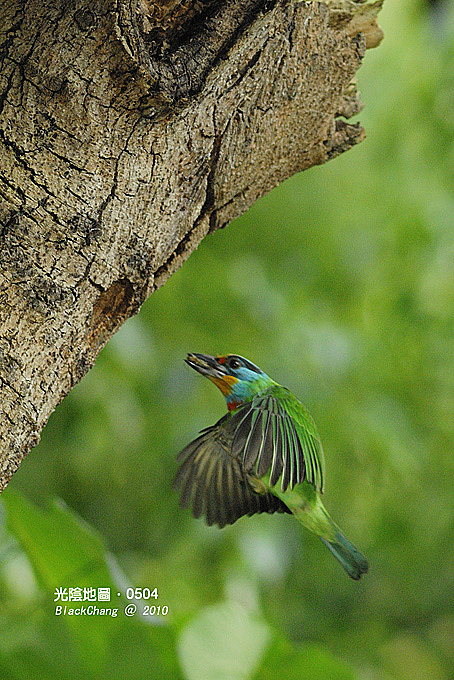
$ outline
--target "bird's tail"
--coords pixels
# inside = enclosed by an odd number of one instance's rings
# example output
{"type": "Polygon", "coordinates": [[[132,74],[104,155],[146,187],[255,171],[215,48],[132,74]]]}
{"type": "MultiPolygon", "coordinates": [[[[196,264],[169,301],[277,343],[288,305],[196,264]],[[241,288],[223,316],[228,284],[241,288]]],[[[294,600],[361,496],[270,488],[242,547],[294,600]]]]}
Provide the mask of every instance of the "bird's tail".
{"type": "Polygon", "coordinates": [[[333,554],[350,577],[355,580],[359,580],[362,574],[367,573],[369,565],[367,560],[361,553],[341,532],[336,525],[336,532],[333,540],[321,539],[333,554]]]}

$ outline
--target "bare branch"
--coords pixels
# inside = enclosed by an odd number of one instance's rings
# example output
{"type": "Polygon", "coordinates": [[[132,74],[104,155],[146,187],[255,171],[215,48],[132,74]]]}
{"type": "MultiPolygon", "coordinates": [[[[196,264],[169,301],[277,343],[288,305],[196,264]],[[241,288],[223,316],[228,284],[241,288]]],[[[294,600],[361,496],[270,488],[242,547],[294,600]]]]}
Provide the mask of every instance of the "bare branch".
{"type": "Polygon", "coordinates": [[[0,284],[0,489],[4,486],[34,444],[53,409],[93,364],[102,346],[122,323],[138,310],[143,301],[177,269],[209,231],[222,227],[248,208],[257,198],[294,173],[333,158],[363,139],[363,129],[344,120],[361,110],[353,79],[365,52],[366,36],[371,45],[378,43],[375,19],[380,4],[348,3],[348,7],[283,0],[132,0],[78,0],[74,1],[5,0],[0,9],[0,235],[1,257],[0,284]]]}

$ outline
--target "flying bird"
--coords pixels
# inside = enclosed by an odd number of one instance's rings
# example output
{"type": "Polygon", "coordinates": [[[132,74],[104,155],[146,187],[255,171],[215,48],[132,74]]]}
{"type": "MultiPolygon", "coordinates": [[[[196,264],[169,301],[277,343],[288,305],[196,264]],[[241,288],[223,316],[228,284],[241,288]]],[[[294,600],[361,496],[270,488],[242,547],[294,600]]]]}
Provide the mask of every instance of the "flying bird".
{"type": "Polygon", "coordinates": [[[301,402],[286,388],[278,384],[252,362],[238,355],[214,356],[190,353],[185,361],[191,367],[208,378],[220,389],[226,400],[228,411],[216,424],[201,431],[200,435],[183,449],[177,458],[180,464],[173,487],[181,492],[181,507],[191,507],[193,515],[197,518],[204,515],[208,525],[217,524],[222,528],[243,516],[266,512],[290,513],[305,527],[320,537],[352,579],[358,580],[368,569],[368,561],[343,534],[331,518],[322,502],[325,474],[323,450],[314,420],[301,402]]]}

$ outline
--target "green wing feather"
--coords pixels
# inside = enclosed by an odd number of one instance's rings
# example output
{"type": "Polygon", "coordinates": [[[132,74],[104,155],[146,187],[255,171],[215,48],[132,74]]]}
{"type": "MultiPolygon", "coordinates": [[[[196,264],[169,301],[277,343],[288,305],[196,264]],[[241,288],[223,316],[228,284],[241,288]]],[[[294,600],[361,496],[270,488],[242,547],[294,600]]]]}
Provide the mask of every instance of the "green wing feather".
{"type": "Polygon", "coordinates": [[[323,492],[324,484],[324,458],[321,442],[313,419],[300,401],[287,389],[277,384],[258,394],[234,414],[229,423],[229,429],[235,428],[232,447],[232,455],[242,461],[245,471],[260,478],[270,472],[269,484],[272,488],[281,477],[281,487],[283,491],[305,481],[313,485],[316,490],[323,492]]]}
{"type": "Polygon", "coordinates": [[[258,493],[249,474],[245,470],[238,457],[232,456],[232,446],[235,429],[235,424],[231,415],[227,414],[213,426],[202,431],[199,437],[186,446],[177,458],[181,463],[173,486],[181,493],[180,503],[182,507],[191,507],[194,517],[205,516],[208,525],[217,524],[221,527],[233,523],[242,516],[265,512],[290,512],[283,502],[269,492],[258,493]]]}

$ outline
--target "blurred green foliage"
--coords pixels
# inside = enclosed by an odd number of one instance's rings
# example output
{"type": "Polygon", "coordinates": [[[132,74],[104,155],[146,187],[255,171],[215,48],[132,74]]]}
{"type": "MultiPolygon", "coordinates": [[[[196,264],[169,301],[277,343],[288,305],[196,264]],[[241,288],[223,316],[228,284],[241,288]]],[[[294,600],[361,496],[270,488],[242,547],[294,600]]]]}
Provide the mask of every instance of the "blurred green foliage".
{"type": "Polygon", "coordinates": [[[423,0],[387,0],[380,21],[387,37],[379,49],[367,54],[359,79],[366,108],[359,117],[369,133],[366,142],[327,165],[294,177],[260,201],[236,223],[206,239],[179,272],[113,338],[94,367],[51,417],[40,444],[23,464],[4,495],[6,516],[0,539],[0,676],[5,679],[87,677],[229,680],[285,678],[319,680],[448,680],[454,674],[454,536],[452,484],[454,461],[454,11],[446,4],[445,13],[432,16],[423,0]],[[318,424],[327,455],[327,506],[346,533],[368,556],[372,571],[359,583],[350,583],[323,545],[286,516],[249,517],[222,531],[190,518],[171,489],[178,451],[203,427],[212,424],[225,410],[222,398],[212,385],[182,364],[187,351],[242,353],[302,398],[318,424]],[[169,615],[158,624],[124,617],[87,622],[53,615],[55,585],[83,585],[91,582],[125,590],[126,585],[159,587],[159,604],[169,606],[169,615]],[[62,498],[71,511],[54,503],[62,498]]]}

